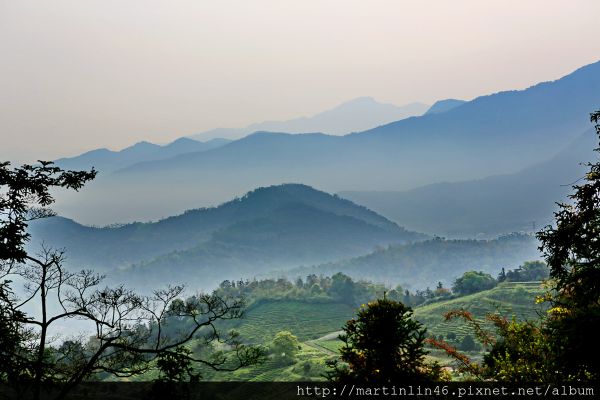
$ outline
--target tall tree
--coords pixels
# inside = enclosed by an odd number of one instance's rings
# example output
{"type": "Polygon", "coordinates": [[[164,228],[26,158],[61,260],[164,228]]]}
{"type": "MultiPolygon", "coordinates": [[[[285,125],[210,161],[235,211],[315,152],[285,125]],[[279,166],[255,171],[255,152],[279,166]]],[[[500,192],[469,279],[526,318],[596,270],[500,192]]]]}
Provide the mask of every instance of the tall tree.
{"type": "Polygon", "coordinates": [[[420,381],[438,378],[440,371],[437,365],[428,365],[425,360],[426,351],[424,345],[426,330],[420,323],[412,318],[412,310],[399,302],[383,298],[367,304],[361,308],[356,319],[349,320],[343,328],[344,332],[339,338],[345,342],[340,351],[342,360],[346,365],[341,365],[335,361],[331,366],[332,370],[329,374],[330,380],[378,383],[389,383],[407,381],[420,381]]]}
{"type": "MultiPolygon", "coordinates": [[[[600,329],[600,161],[588,164],[589,170],[580,184],[573,186],[574,192],[570,197],[570,203],[559,203],[559,211],[555,213],[555,226],[547,226],[537,234],[550,271],[550,276],[555,283],[556,294],[552,299],[553,306],[548,326],[553,330],[554,348],[565,379],[600,379],[600,360],[589,348],[595,344],[597,333],[600,329]]],[[[600,110],[591,114],[591,121],[595,124],[596,132],[600,137],[600,110]]],[[[600,148],[594,150],[599,152],[600,148]]]]}

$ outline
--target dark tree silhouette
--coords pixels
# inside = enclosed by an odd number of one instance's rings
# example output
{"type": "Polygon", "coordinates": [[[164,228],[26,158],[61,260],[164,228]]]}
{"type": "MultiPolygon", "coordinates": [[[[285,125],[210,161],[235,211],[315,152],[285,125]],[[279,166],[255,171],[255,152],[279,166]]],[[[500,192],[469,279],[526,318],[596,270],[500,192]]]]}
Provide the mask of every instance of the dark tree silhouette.
{"type": "Polygon", "coordinates": [[[337,361],[331,364],[332,369],[328,375],[329,380],[377,383],[389,383],[407,381],[421,381],[439,378],[440,370],[438,364],[428,365],[425,361],[426,352],[424,345],[426,334],[426,330],[419,322],[412,319],[412,310],[401,303],[384,298],[372,302],[361,308],[356,319],[349,320],[344,327],[344,333],[340,337],[344,344],[340,351],[342,361],[347,365],[341,365],[337,361]]]}

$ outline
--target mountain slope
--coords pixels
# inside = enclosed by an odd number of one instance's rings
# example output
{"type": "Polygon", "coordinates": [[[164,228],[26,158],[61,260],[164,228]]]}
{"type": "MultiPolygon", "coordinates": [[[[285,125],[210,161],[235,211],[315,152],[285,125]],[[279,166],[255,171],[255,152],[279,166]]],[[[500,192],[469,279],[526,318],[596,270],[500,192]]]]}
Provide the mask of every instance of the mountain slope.
{"type": "Polygon", "coordinates": [[[499,313],[510,320],[513,316],[520,321],[533,321],[538,320],[540,315],[546,311],[548,304],[539,304],[535,302],[536,297],[543,295],[547,289],[539,282],[510,282],[501,283],[495,288],[469,295],[417,307],[414,310],[414,317],[426,326],[429,332],[437,336],[442,335],[447,339],[448,333],[453,332],[457,337],[456,342],[459,343],[465,335],[474,335],[472,328],[462,320],[458,319],[446,321],[443,315],[448,312],[461,309],[471,312],[476,320],[483,323],[489,331],[494,332],[492,324],[485,317],[489,314],[499,313]]]}
{"type": "Polygon", "coordinates": [[[244,128],[218,128],[191,136],[193,139],[204,140],[210,138],[223,137],[231,139],[238,139],[255,132],[260,131],[295,133],[318,132],[336,135],[340,135],[365,130],[394,121],[414,116],[421,115],[428,109],[427,105],[419,103],[412,103],[402,106],[396,106],[391,104],[381,103],[370,97],[360,97],[341,104],[333,109],[322,112],[310,117],[302,117],[284,121],[268,121],[252,124],[244,128]]]}
{"type": "Polygon", "coordinates": [[[151,218],[198,204],[212,204],[255,187],[285,182],[301,182],[330,191],[353,190],[404,190],[438,182],[480,179],[492,175],[513,173],[542,161],[559,151],[588,127],[587,115],[600,104],[600,62],[582,68],[559,80],[540,84],[524,90],[504,92],[478,98],[445,112],[409,118],[367,131],[339,137],[320,134],[299,134],[257,133],[212,150],[186,154],[166,160],[140,163],[119,171],[101,181],[96,182],[75,202],[65,203],[78,219],[122,220],[128,218],[151,218]],[[143,208],[128,201],[141,193],[146,200],[143,208]]]}
{"type": "Polygon", "coordinates": [[[184,214],[149,223],[136,223],[104,228],[87,227],[64,218],[55,217],[31,223],[30,230],[34,246],[43,241],[48,245],[67,249],[71,265],[83,264],[92,268],[106,270],[128,267],[132,264],[145,265],[143,274],[125,272],[131,279],[164,279],[164,269],[168,270],[172,276],[211,276],[218,281],[226,271],[249,274],[254,274],[265,268],[293,266],[306,262],[321,262],[347,256],[365,253],[378,245],[426,239],[424,235],[407,231],[390,221],[363,207],[304,185],[287,184],[253,190],[241,198],[230,201],[215,208],[190,210],[184,214]]]}
{"type": "Polygon", "coordinates": [[[597,145],[597,138],[592,128],[578,138],[570,145],[551,159],[523,170],[514,174],[494,176],[479,180],[453,183],[441,183],[401,192],[343,192],[339,194],[357,203],[362,204],[396,221],[402,221],[403,225],[411,229],[453,237],[463,237],[481,234],[489,236],[516,231],[529,231],[551,223],[557,201],[567,201],[567,196],[571,191],[571,185],[583,176],[587,168],[583,163],[598,158],[592,151],[597,145]]]}
{"type": "Polygon", "coordinates": [[[448,111],[461,105],[467,102],[463,100],[453,99],[444,99],[446,100],[441,100],[434,103],[427,111],[425,115],[442,113],[448,111]]]}
{"type": "Polygon", "coordinates": [[[339,215],[302,204],[290,204],[284,207],[276,209],[269,215],[256,219],[240,222],[215,232],[209,240],[189,249],[173,252],[136,266],[129,275],[134,276],[136,280],[143,279],[148,283],[161,281],[164,271],[168,270],[171,277],[183,280],[200,274],[204,283],[209,282],[216,284],[225,277],[253,277],[272,270],[282,271],[300,265],[310,265],[344,258],[354,255],[364,254],[385,243],[396,243],[424,239],[424,236],[399,230],[391,231],[369,224],[362,220],[345,215],[339,215]]]}

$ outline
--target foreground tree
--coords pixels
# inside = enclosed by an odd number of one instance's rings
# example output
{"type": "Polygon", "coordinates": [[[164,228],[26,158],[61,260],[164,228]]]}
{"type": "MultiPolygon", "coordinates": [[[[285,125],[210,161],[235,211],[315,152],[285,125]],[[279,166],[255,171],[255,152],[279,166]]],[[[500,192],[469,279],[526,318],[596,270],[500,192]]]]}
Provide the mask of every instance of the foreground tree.
{"type": "Polygon", "coordinates": [[[340,351],[342,361],[347,365],[341,365],[337,362],[332,363],[332,370],[328,375],[329,380],[377,383],[395,383],[405,381],[424,381],[438,379],[440,375],[440,369],[438,364],[429,365],[425,361],[426,350],[424,348],[426,330],[419,322],[412,319],[412,310],[399,302],[383,298],[372,302],[361,308],[356,319],[348,321],[344,328],[344,333],[340,337],[344,344],[340,351]]]}
{"type": "MultiPolygon", "coordinates": [[[[445,342],[432,340],[431,344],[444,350],[458,362],[461,371],[477,378],[513,382],[554,382],[581,381],[598,382],[600,378],[600,361],[593,350],[600,327],[600,161],[587,164],[590,169],[583,179],[583,184],[572,186],[575,192],[570,197],[571,203],[559,203],[559,211],[555,214],[556,226],[547,226],[537,234],[547,264],[550,269],[549,292],[539,302],[548,301],[552,304],[547,315],[536,321],[510,321],[497,315],[488,315],[488,319],[495,325],[496,335],[486,333],[482,325],[473,318],[472,314],[463,310],[455,310],[446,314],[446,319],[461,317],[471,325],[482,344],[488,349],[482,365],[477,364],[445,342]]],[[[523,277],[537,279],[544,276],[545,268],[541,263],[528,263],[514,274],[519,280],[523,277]]],[[[600,110],[590,115],[600,138],[600,110]]],[[[506,279],[510,275],[506,273],[501,275],[506,279]]]]}
{"type": "MultiPolygon", "coordinates": [[[[552,306],[548,327],[553,331],[554,350],[565,379],[581,379],[600,380],[600,359],[588,349],[596,342],[597,333],[600,329],[600,160],[593,163],[588,163],[589,169],[582,183],[573,187],[575,192],[570,197],[571,202],[567,204],[559,204],[560,210],[555,214],[556,226],[549,226],[537,233],[550,270],[550,276],[555,284],[556,295],[551,298],[552,306]]],[[[600,137],[600,111],[591,114],[591,121],[595,124],[596,132],[600,137]]]]}
{"type": "Polygon", "coordinates": [[[149,296],[142,296],[122,286],[112,287],[100,287],[103,277],[88,270],[73,273],[63,267],[63,252],[44,247],[38,255],[28,253],[25,246],[30,237],[26,230],[29,220],[55,215],[48,207],[54,200],[50,193],[51,188],[60,187],[77,190],[94,177],[96,172],[64,171],[48,162],[42,162],[35,166],[28,165],[12,170],[7,162],[0,164],[0,341],[1,347],[0,378],[13,384],[23,383],[33,390],[34,398],[39,398],[43,384],[50,383],[58,384],[61,388],[58,398],[62,398],[80,382],[102,372],[122,377],[135,375],[147,371],[158,356],[160,365],[176,360],[203,364],[217,370],[233,370],[256,362],[262,358],[262,350],[241,344],[235,335],[221,335],[215,327],[217,320],[239,318],[243,311],[243,301],[231,298],[223,298],[216,295],[196,295],[184,301],[180,299],[185,288],[181,285],[155,291],[149,296]],[[83,320],[94,333],[91,339],[76,338],[62,342],[59,347],[50,346],[55,337],[51,335],[53,327],[70,319],[83,320]],[[193,339],[207,345],[216,341],[223,343],[227,351],[217,352],[206,358],[196,358],[191,352],[183,351],[181,346],[193,339]],[[24,282],[24,293],[19,297],[13,288],[11,278],[24,282]],[[186,329],[171,329],[173,325],[186,329]]]}

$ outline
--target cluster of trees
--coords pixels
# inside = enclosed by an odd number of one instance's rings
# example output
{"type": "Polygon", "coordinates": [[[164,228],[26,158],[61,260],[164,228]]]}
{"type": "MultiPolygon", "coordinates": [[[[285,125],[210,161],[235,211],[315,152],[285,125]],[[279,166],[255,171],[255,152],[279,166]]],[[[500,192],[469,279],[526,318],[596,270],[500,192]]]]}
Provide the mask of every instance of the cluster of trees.
{"type": "Polygon", "coordinates": [[[448,298],[452,293],[439,282],[435,290],[429,288],[412,292],[398,285],[391,289],[385,285],[364,280],[355,280],[339,271],[330,277],[321,275],[311,274],[303,278],[298,278],[293,282],[285,278],[256,280],[224,280],[215,291],[215,295],[245,298],[248,305],[262,299],[289,299],[309,301],[334,301],[344,303],[353,306],[358,306],[384,295],[389,299],[399,301],[410,306],[416,306],[433,299],[448,298]]]}
{"type": "Polygon", "coordinates": [[[460,277],[455,280],[452,286],[452,293],[459,295],[467,295],[494,288],[498,283],[507,282],[523,282],[542,281],[548,279],[550,271],[547,264],[541,261],[529,261],[513,270],[506,271],[503,267],[497,278],[492,277],[491,275],[481,271],[467,271],[460,277]]]}
{"type": "Polygon", "coordinates": [[[494,288],[497,284],[497,280],[489,274],[479,271],[468,271],[454,281],[452,288],[453,292],[462,295],[466,295],[494,288]]]}
{"type": "Polygon", "coordinates": [[[355,280],[343,273],[339,272],[330,277],[321,275],[311,274],[303,278],[298,278],[293,282],[285,278],[254,280],[224,280],[215,291],[215,295],[245,298],[248,305],[262,299],[289,299],[309,301],[337,301],[353,306],[358,306],[385,295],[388,299],[401,302],[408,306],[413,307],[434,301],[444,300],[453,297],[466,295],[494,288],[498,283],[506,281],[535,281],[547,279],[549,270],[545,263],[538,261],[529,261],[516,269],[505,271],[504,267],[498,278],[494,278],[489,274],[479,271],[468,271],[454,281],[451,289],[444,287],[443,282],[438,282],[435,288],[418,289],[412,292],[400,285],[390,288],[385,285],[365,280],[355,280]]]}
{"type": "Polygon", "coordinates": [[[503,267],[497,279],[499,282],[519,282],[542,281],[548,279],[550,271],[547,264],[541,261],[530,261],[523,264],[523,265],[514,270],[505,271],[503,267]]]}
{"type": "Polygon", "coordinates": [[[300,349],[300,343],[297,337],[288,331],[277,332],[269,346],[269,352],[276,361],[277,363],[285,365],[293,364],[296,358],[296,354],[300,349]]]}

